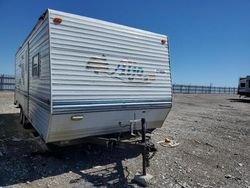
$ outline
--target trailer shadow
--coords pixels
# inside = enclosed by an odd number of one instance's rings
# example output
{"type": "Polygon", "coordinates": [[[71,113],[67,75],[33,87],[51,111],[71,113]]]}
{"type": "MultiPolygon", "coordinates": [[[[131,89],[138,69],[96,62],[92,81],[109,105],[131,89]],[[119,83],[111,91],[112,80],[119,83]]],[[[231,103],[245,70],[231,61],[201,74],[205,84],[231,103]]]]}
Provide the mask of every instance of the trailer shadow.
{"type": "Polygon", "coordinates": [[[111,151],[104,147],[96,145],[86,144],[81,144],[74,146],[67,147],[55,152],[41,152],[39,146],[32,136],[31,132],[23,129],[18,121],[18,114],[0,114],[0,186],[5,186],[23,183],[28,184],[33,181],[48,178],[51,180],[45,182],[53,181],[57,175],[63,176],[65,181],[72,186],[79,185],[84,187],[95,186],[118,187],[129,187],[130,183],[128,179],[129,173],[127,169],[123,164],[123,161],[129,158],[133,158],[140,155],[140,151],[136,149],[132,150],[128,149],[116,149],[111,151]]]}
{"type": "Polygon", "coordinates": [[[227,99],[231,102],[237,102],[246,103],[250,103],[250,99],[242,98],[234,99],[236,98],[229,98],[231,99],[227,99]]]}

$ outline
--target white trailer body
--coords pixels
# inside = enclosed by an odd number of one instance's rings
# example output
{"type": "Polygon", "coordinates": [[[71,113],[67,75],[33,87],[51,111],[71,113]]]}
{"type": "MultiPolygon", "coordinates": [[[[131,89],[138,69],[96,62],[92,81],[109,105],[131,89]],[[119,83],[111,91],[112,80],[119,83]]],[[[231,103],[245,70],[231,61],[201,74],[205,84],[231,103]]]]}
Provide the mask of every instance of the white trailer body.
{"type": "Polygon", "coordinates": [[[239,79],[238,92],[239,95],[250,97],[250,76],[245,76],[247,77],[243,77],[239,79]]]}
{"type": "MultiPolygon", "coordinates": [[[[49,9],[43,14],[30,34],[16,53],[16,79],[15,102],[22,110],[27,119],[39,133],[46,143],[114,133],[130,131],[131,120],[142,118],[146,118],[148,130],[161,127],[171,107],[172,101],[171,80],[168,41],[167,36],[108,22],[49,9]]],[[[134,129],[140,129],[140,122],[134,129]]]]}

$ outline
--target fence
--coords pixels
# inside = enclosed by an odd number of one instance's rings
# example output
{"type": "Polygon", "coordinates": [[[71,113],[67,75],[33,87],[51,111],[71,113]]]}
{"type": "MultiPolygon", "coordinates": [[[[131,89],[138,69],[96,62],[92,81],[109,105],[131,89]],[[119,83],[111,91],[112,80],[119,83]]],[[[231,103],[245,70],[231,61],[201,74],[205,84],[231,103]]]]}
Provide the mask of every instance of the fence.
{"type": "Polygon", "coordinates": [[[237,94],[237,88],[233,87],[218,87],[206,86],[188,85],[173,84],[172,89],[173,89],[173,93],[193,94],[237,94]]]}
{"type": "Polygon", "coordinates": [[[14,90],[15,88],[15,77],[12,75],[6,75],[2,74],[1,76],[0,74],[0,90],[14,90]]]}

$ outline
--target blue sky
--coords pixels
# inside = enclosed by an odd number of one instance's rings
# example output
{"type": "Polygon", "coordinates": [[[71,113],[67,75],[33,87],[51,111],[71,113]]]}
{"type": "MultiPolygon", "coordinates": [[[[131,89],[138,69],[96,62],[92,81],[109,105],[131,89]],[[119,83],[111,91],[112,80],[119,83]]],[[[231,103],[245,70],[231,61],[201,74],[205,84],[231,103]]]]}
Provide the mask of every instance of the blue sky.
{"type": "Polygon", "coordinates": [[[59,10],[104,20],[126,25],[159,33],[165,34],[169,37],[171,54],[171,63],[173,83],[194,84],[208,85],[211,83],[218,86],[237,86],[238,78],[250,74],[250,0],[153,0],[128,0],[124,1],[110,0],[103,1],[93,0],[26,0],[0,0],[0,15],[1,19],[0,34],[0,73],[14,74],[14,61],[15,52],[22,43],[34,26],[39,16],[48,8],[59,10]]]}

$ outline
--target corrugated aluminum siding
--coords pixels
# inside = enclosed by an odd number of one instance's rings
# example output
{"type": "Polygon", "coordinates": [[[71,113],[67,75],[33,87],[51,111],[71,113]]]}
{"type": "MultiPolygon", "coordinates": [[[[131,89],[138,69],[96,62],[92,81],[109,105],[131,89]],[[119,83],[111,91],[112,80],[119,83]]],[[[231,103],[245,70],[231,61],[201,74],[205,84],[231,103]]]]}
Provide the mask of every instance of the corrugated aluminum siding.
{"type": "Polygon", "coordinates": [[[50,66],[49,39],[49,35],[48,18],[46,17],[37,27],[37,28],[31,36],[30,35],[29,42],[29,60],[30,64],[29,68],[30,80],[30,86],[29,91],[31,96],[38,98],[36,99],[41,99],[45,101],[50,99],[50,66]],[[38,77],[32,77],[32,63],[33,57],[37,55],[39,53],[40,55],[40,76],[38,77]]]}
{"type": "MultiPolygon", "coordinates": [[[[46,13],[43,18],[40,19],[23,44],[19,49],[16,55],[16,96],[17,103],[21,105],[25,113],[25,115],[42,136],[46,140],[51,107],[50,106],[51,91],[50,76],[50,68],[49,33],[49,29],[48,14],[46,13]],[[40,75],[32,77],[32,65],[33,57],[37,55],[39,53],[40,61],[40,75]],[[21,68],[20,64],[22,64],[25,63],[25,67],[29,66],[29,72],[24,74],[25,78],[29,73],[29,85],[28,82],[28,76],[24,86],[21,82],[21,68]]],[[[28,69],[25,68],[26,73],[28,69]]]]}
{"type": "Polygon", "coordinates": [[[29,97],[30,102],[29,105],[29,115],[31,123],[32,123],[43,137],[46,140],[49,122],[50,106],[49,102],[51,97],[50,88],[51,84],[50,83],[50,64],[49,41],[49,27],[47,15],[44,20],[39,24],[37,28],[31,36],[29,40],[29,55],[30,61],[29,72],[30,76],[29,97]],[[33,57],[40,53],[40,77],[32,77],[32,63],[33,57]]]}
{"type": "MultiPolygon", "coordinates": [[[[21,72],[20,63],[25,63],[25,67],[28,66],[29,68],[29,92],[30,96],[39,100],[43,100],[45,101],[50,100],[50,69],[49,36],[49,27],[48,16],[46,15],[43,20],[40,20],[35,27],[16,54],[16,86],[17,90],[20,90],[26,93],[28,92],[28,85],[26,82],[24,86],[20,82],[21,72]],[[40,59],[40,73],[39,77],[36,76],[32,77],[32,61],[34,56],[39,55],[40,59]],[[30,59],[28,60],[29,66],[26,63],[26,55],[30,59]],[[29,51],[26,53],[27,49],[29,51]]],[[[25,77],[28,75],[25,71],[25,77]]]]}
{"type": "Polygon", "coordinates": [[[107,22],[57,11],[49,10],[50,24],[51,64],[52,88],[52,98],[54,111],[78,108],[98,108],[102,106],[114,108],[114,106],[133,105],[146,105],[144,104],[157,105],[171,103],[171,83],[168,44],[162,45],[161,40],[166,36],[124,26],[107,22]],[[52,21],[55,17],[59,17],[63,20],[61,24],[56,24],[52,21]]]}

